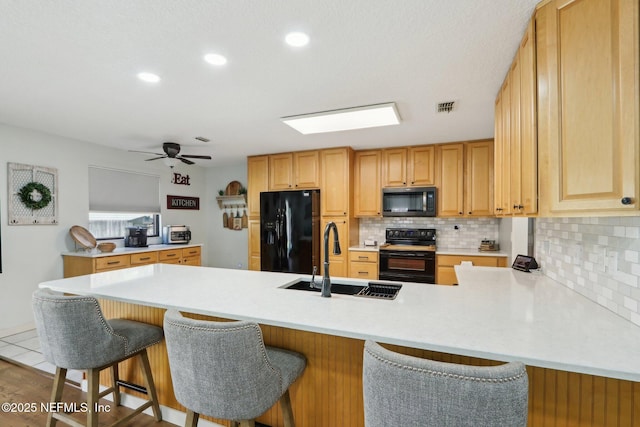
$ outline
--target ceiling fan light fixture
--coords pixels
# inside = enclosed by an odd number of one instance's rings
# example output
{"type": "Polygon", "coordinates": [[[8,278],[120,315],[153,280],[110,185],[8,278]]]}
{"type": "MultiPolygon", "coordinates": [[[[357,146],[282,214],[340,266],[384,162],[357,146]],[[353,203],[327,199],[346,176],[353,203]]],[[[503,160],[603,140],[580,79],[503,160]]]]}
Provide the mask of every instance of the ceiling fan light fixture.
{"type": "Polygon", "coordinates": [[[162,159],[164,164],[169,167],[172,168],[177,165],[180,161],[179,159],[172,157],[166,157],[162,159]]]}
{"type": "Polygon", "coordinates": [[[370,105],[315,113],[293,116],[281,117],[281,121],[301,133],[306,134],[322,133],[394,125],[400,124],[400,118],[395,103],[387,103],[370,105]]]}

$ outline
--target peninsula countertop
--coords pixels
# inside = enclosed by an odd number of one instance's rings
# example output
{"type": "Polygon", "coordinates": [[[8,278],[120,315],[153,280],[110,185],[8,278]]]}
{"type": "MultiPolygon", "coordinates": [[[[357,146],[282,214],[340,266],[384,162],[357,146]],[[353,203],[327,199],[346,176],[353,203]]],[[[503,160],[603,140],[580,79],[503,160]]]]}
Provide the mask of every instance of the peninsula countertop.
{"type": "MultiPolygon", "coordinates": [[[[640,381],[640,328],[577,293],[538,273],[525,273],[506,268],[478,267],[456,267],[460,286],[440,286],[406,282],[395,300],[382,300],[334,294],[331,298],[323,298],[315,292],[282,289],[290,284],[308,276],[280,273],[160,264],[144,266],[45,282],[39,286],[59,291],[163,308],[173,308],[188,312],[233,319],[245,319],[268,325],[360,339],[370,339],[386,343],[501,361],[519,360],[529,365],[636,381],[640,381]]],[[[333,278],[334,282],[366,284],[366,280],[333,278]]]]}

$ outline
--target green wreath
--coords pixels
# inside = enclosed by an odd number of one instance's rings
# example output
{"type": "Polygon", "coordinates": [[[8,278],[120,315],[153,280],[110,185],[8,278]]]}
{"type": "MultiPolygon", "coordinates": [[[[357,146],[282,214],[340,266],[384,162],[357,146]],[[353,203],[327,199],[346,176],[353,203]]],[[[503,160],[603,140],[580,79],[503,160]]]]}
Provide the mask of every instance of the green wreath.
{"type": "Polygon", "coordinates": [[[18,193],[23,204],[30,209],[37,210],[48,206],[52,198],[50,189],[46,186],[37,182],[30,182],[21,188],[18,193]],[[34,200],[34,192],[40,196],[38,200],[34,200]]]}

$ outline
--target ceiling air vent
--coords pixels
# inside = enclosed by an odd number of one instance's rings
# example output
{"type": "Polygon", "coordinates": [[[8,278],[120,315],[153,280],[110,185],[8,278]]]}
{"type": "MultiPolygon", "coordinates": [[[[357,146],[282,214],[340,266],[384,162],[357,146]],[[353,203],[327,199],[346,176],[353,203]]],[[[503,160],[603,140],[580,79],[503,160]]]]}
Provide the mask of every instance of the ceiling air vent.
{"type": "Polygon", "coordinates": [[[454,102],[455,101],[449,101],[451,102],[446,102],[438,103],[437,106],[437,111],[438,113],[445,112],[449,113],[453,110],[454,102]]]}

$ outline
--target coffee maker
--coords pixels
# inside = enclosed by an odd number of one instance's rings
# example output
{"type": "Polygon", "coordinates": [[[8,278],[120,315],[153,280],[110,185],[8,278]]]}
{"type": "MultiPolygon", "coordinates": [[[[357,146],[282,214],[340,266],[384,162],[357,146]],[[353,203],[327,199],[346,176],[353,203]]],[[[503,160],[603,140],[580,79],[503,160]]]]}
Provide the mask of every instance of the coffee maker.
{"type": "Polygon", "coordinates": [[[127,235],[125,238],[125,247],[147,247],[147,228],[139,227],[127,227],[127,235]]]}

